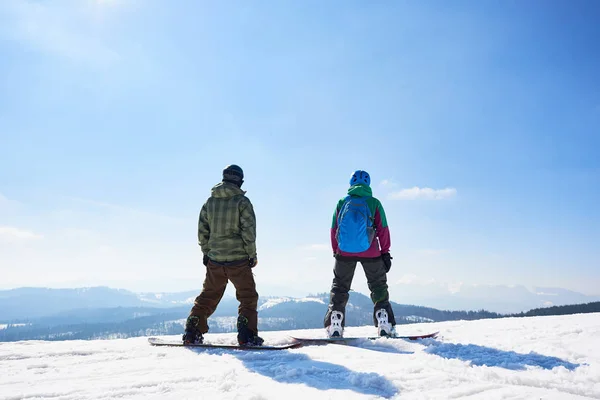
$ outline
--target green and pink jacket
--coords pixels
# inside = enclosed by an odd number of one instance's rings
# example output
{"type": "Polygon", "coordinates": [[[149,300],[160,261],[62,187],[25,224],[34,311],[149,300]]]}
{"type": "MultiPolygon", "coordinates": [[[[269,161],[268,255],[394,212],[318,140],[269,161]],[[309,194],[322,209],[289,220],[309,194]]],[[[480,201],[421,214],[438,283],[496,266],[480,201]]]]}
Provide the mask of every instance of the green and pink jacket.
{"type": "Polygon", "coordinates": [[[332,248],[335,255],[340,255],[344,257],[359,258],[375,258],[380,257],[382,253],[388,253],[390,249],[391,243],[390,235],[385,212],[379,200],[372,196],[372,191],[370,187],[365,185],[360,184],[349,187],[348,196],[366,197],[367,204],[374,218],[373,224],[376,232],[376,236],[373,240],[369,249],[363,252],[357,253],[349,253],[341,251],[338,246],[336,235],[338,224],[338,215],[346,198],[341,199],[338,203],[334,212],[330,235],[331,239],[332,248]]]}

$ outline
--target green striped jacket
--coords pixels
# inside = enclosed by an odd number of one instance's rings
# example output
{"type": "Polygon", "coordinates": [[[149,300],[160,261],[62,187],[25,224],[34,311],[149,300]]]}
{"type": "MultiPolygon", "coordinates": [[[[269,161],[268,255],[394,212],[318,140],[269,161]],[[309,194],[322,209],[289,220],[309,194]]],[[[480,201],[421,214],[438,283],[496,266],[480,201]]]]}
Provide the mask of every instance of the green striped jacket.
{"type": "Polygon", "coordinates": [[[198,227],[198,241],[203,253],[215,262],[227,262],[238,261],[251,258],[256,258],[256,219],[252,204],[246,196],[244,191],[234,184],[226,182],[221,182],[212,188],[210,197],[203,206],[200,213],[198,227]]]}

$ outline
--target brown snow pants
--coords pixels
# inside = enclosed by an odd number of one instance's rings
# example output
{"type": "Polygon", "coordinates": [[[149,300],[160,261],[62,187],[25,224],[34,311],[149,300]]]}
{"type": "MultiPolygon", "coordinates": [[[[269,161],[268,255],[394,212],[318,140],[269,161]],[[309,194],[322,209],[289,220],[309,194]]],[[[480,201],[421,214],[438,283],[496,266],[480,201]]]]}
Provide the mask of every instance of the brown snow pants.
{"type": "Polygon", "coordinates": [[[238,264],[223,266],[209,261],[204,282],[202,291],[195,301],[194,305],[191,310],[190,315],[199,317],[200,321],[198,327],[203,334],[209,331],[207,320],[215,311],[224,294],[228,282],[231,281],[236,290],[236,298],[240,303],[237,314],[242,315],[248,319],[248,328],[258,334],[257,321],[257,311],[258,295],[252,271],[246,259],[238,264]]]}

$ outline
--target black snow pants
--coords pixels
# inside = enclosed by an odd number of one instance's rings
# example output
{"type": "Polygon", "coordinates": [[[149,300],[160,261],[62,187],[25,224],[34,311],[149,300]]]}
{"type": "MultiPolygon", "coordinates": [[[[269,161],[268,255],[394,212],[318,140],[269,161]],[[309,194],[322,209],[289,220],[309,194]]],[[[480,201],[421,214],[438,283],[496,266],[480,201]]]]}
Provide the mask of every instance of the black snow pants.
{"type": "Polygon", "coordinates": [[[361,263],[365,273],[367,280],[368,287],[370,291],[370,297],[374,304],[373,317],[374,325],[377,326],[377,320],[374,313],[381,308],[385,309],[388,315],[388,320],[394,327],[396,323],[389,299],[389,296],[385,266],[381,258],[365,259],[356,260],[345,258],[337,255],[334,267],[334,277],[331,289],[329,306],[324,321],[324,326],[327,327],[331,324],[331,315],[332,311],[338,311],[343,313],[344,317],[342,321],[342,326],[346,325],[345,310],[349,297],[349,293],[357,262],[361,263]]]}

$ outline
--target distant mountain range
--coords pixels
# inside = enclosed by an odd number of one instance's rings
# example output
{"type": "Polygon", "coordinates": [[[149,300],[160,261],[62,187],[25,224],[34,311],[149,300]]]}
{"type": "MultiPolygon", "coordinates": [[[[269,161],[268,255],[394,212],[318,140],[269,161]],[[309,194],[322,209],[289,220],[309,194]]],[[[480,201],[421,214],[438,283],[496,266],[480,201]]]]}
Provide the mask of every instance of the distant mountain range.
{"type": "MultiPolygon", "coordinates": [[[[0,291],[0,341],[88,339],[124,337],[164,334],[180,334],[183,330],[183,325],[197,292],[164,293],[134,293],[130,291],[103,287],[64,289],[29,288],[0,291]]],[[[259,331],[318,328],[322,326],[329,298],[328,292],[299,298],[289,297],[261,297],[259,301],[259,331]]],[[[398,325],[419,322],[432,322],[452,320],[471,320],[485,318],[500,318],[505,315],[482,310],[474,311],[440,310],[435,308],[402,304],[391,302],[398,325]]],[[[351,292],[346,312],[346,326],[373,325],[373,305],[369,297],[361,293],[351,292]]],[[[225,296],[209,320],[210,332],[229,332],[234,330],[239,303],[233,296],[225,296]]],[[[600,302],[583,307],[574,307],[562,309],[544,309],[526,315],[547,315],[551,313],[597,312],[600,302]]],[[[547,292],[536,296],[553,296],[561,301],[573,296],[572,292],[553,291],[554,295],[547,292]]],[[[505,294],[523,293],[521,288],[514,292],[498,292],[505,294]]],[[[476,291],[471,293],[474,299],[478,299],[476,291]]]]}
{"type": "Polygon", "coordinates": [[[185,292],[165,295],[142,293],[138,294],[126,290],[103,287],[91,287],[89,288],[63,289],[33,288],[22,288],[0,291],[0,321],[27,318],[36,318],[48,316],[75,309],[93,309],[117,307],[170,307],[185,304],[191,297],[192,301],[198,293],[185,292]]]}
{"type": "MultiPolygon", "coordinates": [[[[94,287],[81,289],[58,289],[28,288],[0,291],[0,341],[28,340],[32,339],[53,340],[127,337],[154,334],[175,334],[183,332],[183,325],[197,292],[170,293],[166,294],[137,293],[104,287],[94,287]]],[[[259,301],[259,330],[280,330],[322,327],[329,297],[326,292],[301,298],[283,297],[261,297],[259,301]]],[[[451,312],[422,307],[393,304],[398,324],[458,319],[496,318],[500,316],[492,313],[451,312]]],[[[370,297],[352,291],[347,308],[346,319],[347,326],[373,325],[373,306],[370,297]]],[[[233,297],[225,296],[209,320],[210,332],[227,332],[234,331],[239,302],[233,297]]]]}
{"type": "Polygon", "coordinates": [[[467,285],[451,286],[433,283],[428,284],[399,283],[390,285],[390,298],[399,303],[414,304],[446,310],[486,310],[501,313],[517,313],[535,308],[586,303],[600,301],[600,296],[589,296],[570,290],[559,288],[534,287],[531,290],[521,285],[508,286],[500,285],[467,285]]]}
{"type": "MultiPolygon", "coordinates": [[[[447,286],[435,284],[418,285],[412,284],[390,284],[390,296],[394,303],[416,305],[443,310],[457,311],[464,310],[483,310],[501,313],[517,313],[535,308],[586,303],[600,301],[600,296],[589,296],[576,292],[559,288],[536,288],[530,290],[523,286],[470,286],[464,285],[451,291],[447,286]]],[[[199,290],[170,293],[161,293],[147,292],[137,293],[126,290],[101,287],[68,289],[22,288],[0,291],[0,322],[18,319],[30,319],[50,316],[76,309],[97,309],[119,307],[164,308],[181,307],[190,308],[199,290]]],[[[325,308],[328,299],[320,297],[317,302],[315,295],[302,298],[288,297],[260,296],[260,306],[264,310],[278,303],[313,301],[325,308]]],[[[236,298],[225,295],[217,311],[218,314],[230,314],[229,309],[235,310],[238,304],[236,298]]],[[[288,307],[282,304],[277,309],[288,307]]]]}
{"type": "MultiPolygon", "coordinates": [[[[108,313],[100,310],[119,309],[119,312],[111,312],[110,315],[128,315],[121,310],[129,310],[132,318],[144,314],[170,313],[174,310],[185,310],[186,316],[199,292],[159,293],[136,293],[125,290],[105,287],[92,287],[90,288],[62,289],[34,288],[23,288],[0,291],[0,322],[5,324],[14,321],[27,321],[43,319],[47,322],[53,319],[62,321],[71,317],[79,321],[83,315],[88,315],[88,319],[96,320],[98,315],[110,320],[108,313]]],[[[259,300],[258,309],[261,316],[268,318],[289,318],[316,314],[318,320],[322,319],[326,311],[329,295],[325,293],[302,298],[262,296],[259,300]]],[[[359,293],[352,293],[348,308],[358,315],[364,312],[370,315],[374,306],[368,297],[359,293]]],[[[239,303],[234,297],[225,295],[213,316],[236,316],[239,303]]]]}

